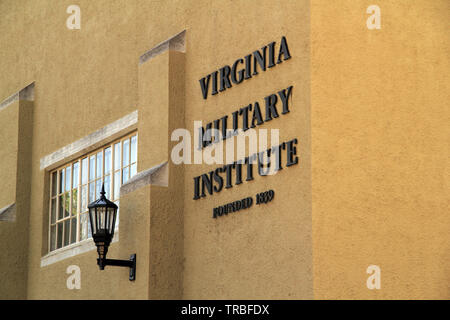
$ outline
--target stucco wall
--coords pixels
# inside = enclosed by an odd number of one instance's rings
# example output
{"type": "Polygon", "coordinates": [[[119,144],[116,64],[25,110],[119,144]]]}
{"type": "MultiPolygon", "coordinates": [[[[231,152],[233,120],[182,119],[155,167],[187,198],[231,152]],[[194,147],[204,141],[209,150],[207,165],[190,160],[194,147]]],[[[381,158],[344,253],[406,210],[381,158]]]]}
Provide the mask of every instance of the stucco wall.
{"type": "Polygon", "coordinates": [[[312,59],[311,91],[312,115],[312,157],[314,281],[315,299],[448,299],[450,295],[449,233],[450,219],[448,212],[449,78],[449,52],[448,16],[450,5],[447,1],[312,1],[311,19],[312,59]],[[364,21],[370,16],[364,12],[371,3],[379,4],[381,11],[381,30],[368,30],[364,21]],[[381,269],[381,290],[368,290],[366,286],[366,267],[377,264],[381,269]]]}
{"type": "Polygon", "coordinates": [[[31,177],[30,162],[33,122],[33,102],[22,100],[17,92],[16,100],[8,105],[4,104],[0,111],[0,156],[2,163],[0,174],[1,195],[0,200],[0,268],[2,276],[0,282],[0,299],[25,299],[27,295],[28,261],[28,245],[29,215],[30,201],[29,203],[31,177]]]}
{"type": "MultiPolygon", "coordinates": [[[[0,102],[35,80],[32,135],[29,158],[31,169],[30,197],[21,201],[30,206],[28,236],[22,247],[28,247],[26,297],[32,299],[205,298],[209,299],[270,298],[302,299],[345,298],[449,298],[448,232],[449,218],[446,214],[448,179],[448,108],[448,48],[448,1],[381,1],[382,29],[368,31],[366,8],[373,2],[344,0],[334,1],[222,1],[78,0],[81,11],[81,30],[66,29],[67,8],[73,1],[0,1],[0,102]],[[111,244],[110,257],[125,259],[132,253],[138,252],[137,282],[129,283],[127,269],[109,267],[99,272],[94,250],[41,267],[41,257],[47,254],[49,168],[40,169],[40,159],[137,110],[138,114],[138,172],[170,160],[170,132],[182,126],[192,133],[194,120],[212,121],[293,84],[290,113],[262,125],[261,129],[280,129],[280,142],[297,138],[299,163],[272,176],[261,177],[194,201],[193,177],[215,169],[217,165],[168,166],[168,186],[146,186],[124,195],[118,241],[111,244]],[[293,58],[204,101],[198,79],[272,42],[278,42],[285,35],[293,58]],[[276,192],[273,202],[213,220],[212,208],[270,189],[276,192]],[[141,54],[185,30],[185,49],[164,51],[140,65],[141,54]],[[382,267],[382,290],[368,290],[366,269],[371,263],[382,267]],[[67,290],[66,267],[77,264],[81,269],[81,290],[67,290]]],[[[17,135],[14,109],[0,110],[1,142],[0,175],[8,181],[0,197],[0,208],[14,199],[13,152],[18,146],[7,137],[17,135]]],[[[0,221],[0,241],[11,234],[0,221]]],[[[11,290],[9,285],[0,288],[3,292],[11,290]]]]}

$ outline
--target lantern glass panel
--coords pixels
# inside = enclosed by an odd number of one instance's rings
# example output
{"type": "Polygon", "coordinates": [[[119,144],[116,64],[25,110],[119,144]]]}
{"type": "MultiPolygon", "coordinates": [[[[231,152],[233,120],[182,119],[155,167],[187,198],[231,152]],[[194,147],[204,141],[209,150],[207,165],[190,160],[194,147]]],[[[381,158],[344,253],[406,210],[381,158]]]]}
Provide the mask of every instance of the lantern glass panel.
{"type": "Polygon", "coordinates": [[[103,230],[107,229],[105,227],[106,211],[105,208],[101,207],[99,207],[98,209],[97,207],[98,223],[98,228],[99,230],[103,230]]]}
{"type": "Polygon", "coordinates": [[[108,228],[111,234],[114,234],[114,225],[116,213],[116,209],[114,208],[108,208],[108,220],[107,222],[108,228]]]}

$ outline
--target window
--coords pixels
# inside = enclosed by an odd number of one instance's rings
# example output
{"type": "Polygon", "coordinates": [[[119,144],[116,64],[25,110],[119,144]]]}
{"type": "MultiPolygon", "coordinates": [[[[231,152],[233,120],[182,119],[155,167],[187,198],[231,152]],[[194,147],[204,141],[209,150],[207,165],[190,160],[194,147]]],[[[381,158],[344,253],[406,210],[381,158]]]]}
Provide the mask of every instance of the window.
{"type": "MultiPolygon", "coordinates": [[[[137,133],[133,133],[61,167],[50,173],[49,236],[49,252],[91,237],[87,205],[99,198],[102,185],[104,182],[106,197],[119,206],[120,198],[120,186],[136,174],[137,170],[137,133]]],[[[118,228],[119,217],[116,221],[116,228],[118,228]]]]}

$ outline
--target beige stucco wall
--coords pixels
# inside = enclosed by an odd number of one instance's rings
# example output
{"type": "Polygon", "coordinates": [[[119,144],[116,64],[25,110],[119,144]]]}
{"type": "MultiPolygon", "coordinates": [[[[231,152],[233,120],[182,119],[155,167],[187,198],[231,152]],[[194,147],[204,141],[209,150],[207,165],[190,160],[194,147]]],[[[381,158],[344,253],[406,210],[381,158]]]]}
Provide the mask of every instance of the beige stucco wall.
{"type": "Polygon", "coordinates": [[[19,101],[17,101],[1,110],[0,125],[0,136],[1,142],[0,157],[2,160],[2,167],[0,179],[2,182],[2,191],[0,194],[0,208],[3,208],[14,203],[15,203],[16,189],[17,156],[18,150],[18,134],[19,118],[18,120],[19,112],[19,101]]]}
{"type": "MultiPolygon", "coordinates": [[[[67,8],[73,1],[9,1],[0,1],[0,102],[35,80],[35,100],[33,106],[29,215],[26,299],[46,299],[251,298],[321,299],[326,298],[449,298],[448,232],[449,218],[445,215],[448,163],[448,75],[442,71],[448,69],[448,2],[379,1],[382,17],[382,30],[368,30],[366,25],[368,1],[220,1],[78,0],[81,11],[81,30],[66,29],[67,8]],[[138,172],[170,160],[170,134],[174,128],[185,127],[193,133],[193,121],[210,122],[293,84],[291,112],[259,127],[265,129],[280,129],[280,142],[297,138],[299,163],[272,176],[262,177],[202,199],[193,201],[193,177],[212,170],[218,165],[168,165],[168,186],[145,186],[125,195],[121,204],[119,241],[112,244],[108,256],[123,259],[136,252],[138,256],[137,281],[129,283],[127,269],[109,267],[100,272],[95,264],[96,252],[92,250],[41,268],[41,257],[47,254],[48,192],[48,170],[40,170],[41,158],[137,110],[139,139],[138,172]],[[292,59],[204,101],[197,80],[275,40],[278,45],[282,36],[286,36],[292,59]],[[272,188],[276,193],[273,202],[213,220],[212,208],[272,188]],[[153,47],[186,29],[184,50],[165,51],[140,65],[139,57],[153,47]],[[382,290],[366,289],[366,267],[372,263],[382,267],[382,290]],[[66,268],[72,264],[81,267],[81,290],[68,290],[66,268]]],[[[0,110],[0,124],[8,136],[16,134],[14,109],[0,110]]],[[[0,194],[0,208],[14,198],[14,176],[7,178],[10,191],[0,194]]],[[[0,159],[0,176],[8,175],[13,155],[0,159]]],[[[1,153],[18,147],[2,137],[1,153]]],[[[4,230],[6,224],[0,223],[0,238],[20,239],[4,230]]],[[[10,292],[10,286],[0,286],[0,292],[10,292]]]]}
{"type": "Polygon", "coordinates": [[[448,213],[449,97],[449,22],[450,2],[444,1],[312,1],[311,13],[312,61],[311,88],[312,118],[312,155],[314,283],[315,297],[319,299],[450,299],[449,229],[450,217],[448,213]],[[367,6],[374,3],[381,7],[381,30],[367,30],[365,23],[367,6]],[[381,267],[381,290],[368,290],[366,286],[366,268],[371,264],[381,267]]]}
{"type": "Polygon", "coordinates": [[[204,124],[219,118],[256,101],[262,104],[265,96],[292,85],[294,86],[290,113],[263,125],[263,129],[280,129],[280,142],[298,138],[299,165],[284,169],[274,176],[260,177],[255,171],[255,180],[238,185],[202,199],[193,201],[193,177],[214,169],[219,165],[192,165],[186,167],[185,194],[185,255],[184,296],[188,298],[234,298],[238,299],[259,298],[312,298],[312,272],[310,190],[309,90],[309,6],[307,1],[292,1],[280,3],[270,1],[258,2],[241,1],[237,2],[215,2],[196,12],[188,29],[186,56],[188,74],[192,73],[198,76],[186,81],[186,124],[193,133],[193,121],[202,120],[204,124]],[[198,79],[219,68],[273,41],[280,43],[281,36],[286,36],[292,58],[273,68],[205,100],[201,96],[198,79]],[[272,189],[276,192],[273,202],[216,219],[212,218],[212,208],[264,191],[272,189]],[[201,24],[192,24],[195,20],[204,22],[201,24]]]}
{"type": "Polygon", "coordinates": [[[33,102],[21,100],[17,94],[17,99],[9,104],[4,104],[0,110],[0,157],[2,161],[2,168],[0,172],[1,189],[0,204],[0,250],[1,254],[0,265],[1,274],[0,285],[0,299],[25,299],[27,295],[28,261],[28,246],[30,181],[30,161],[33,121],[32,123],[33,102]]]}
{"type": "MultiPolygon", "coordinates": [[[[18,147],[18,115],[19,103],[18,101],[0,111],[0,145],[2,146],[0,150],[0,156],[2,160],[2,169],[0,172],[0,181],[2,181],[0,196],[0,208],[5,210],[8,207],[15,211],[10,211],[13,216],[7,220],[11,220],[15,217],[16,189],[17,159],[18,147]]],[[[26,293],[16,289],[15,283],[23,284],[22,279],[26,273],[21,272],[17,273],[18,269],[10,268],[11,262],[14,261],[14,265],[18,266],[27,261],[21,257],[17,257],[15,251],[22,246],[28,246],[23,240],[18,246],[17,241],[18,235],[22,232],[15,221],[0,221],[0,232],[2,241],[0,241],[0,252],[2,252],[2,257],[0,260],[0,266],[3,275],[0,281],[0,298],[4,299],[18,297],[24,298],[26,293]]],[[[0,217],[5,217],[6,211],[0,217]]]]}

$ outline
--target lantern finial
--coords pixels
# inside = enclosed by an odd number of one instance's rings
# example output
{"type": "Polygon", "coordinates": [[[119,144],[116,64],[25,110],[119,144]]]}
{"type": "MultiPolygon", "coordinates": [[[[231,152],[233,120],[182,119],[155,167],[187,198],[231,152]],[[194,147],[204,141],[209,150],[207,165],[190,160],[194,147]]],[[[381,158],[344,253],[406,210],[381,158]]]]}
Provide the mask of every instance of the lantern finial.
{"type": "Polygon", "coordinates": [[[105,198],[105,197],[104,182],[103,184],[102,182],[102,189],[100,193],[101,197],[101,198],[105,198]]]}

